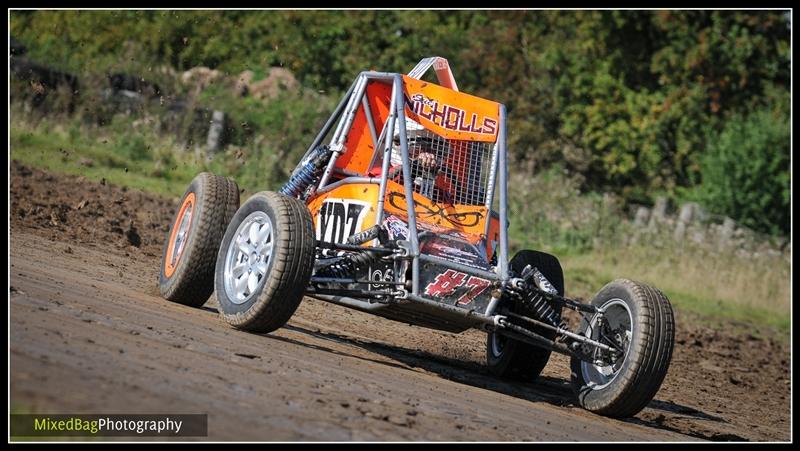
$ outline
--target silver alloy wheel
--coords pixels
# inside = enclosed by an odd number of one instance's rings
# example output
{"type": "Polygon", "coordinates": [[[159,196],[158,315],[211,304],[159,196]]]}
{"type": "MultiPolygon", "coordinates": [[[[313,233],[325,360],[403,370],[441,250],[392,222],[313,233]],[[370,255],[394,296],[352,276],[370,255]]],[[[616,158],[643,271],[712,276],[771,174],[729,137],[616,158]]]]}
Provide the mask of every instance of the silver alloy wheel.
{"type": "Polygon", "coordinates": [[[169,258],[172,266],[176,266],[178,258],[181,256],[187,240],[193,212],[194,208],[194,204],[190,203],[181,219],[176,236],[172,254],[169,258]]]}
{"type": "Polygon", "coordinates": [[[247,302],[264,282],[268,270],[273,248],[273,226],[267,214],[261,211],[256,211],[247,216],[237,229],[226,253],[224,272],[224,288],[229,299],[235,304],[241,304],[247,302]]]}
{"type": "MultiPolygon", "coordinates": [[[[583,378],[591,389],[598,390],[605,388],[615,379],[628,356],[633,331],[632,326],[633,322],[631,312],[627,304],[620,299],[615,298],[605,303],[602,307],[605,311],[604,317],[608,323],[609,329],[623,329],[626,337],[619,337],[624,339],[625,345],[625,351],[624,356],[620,358],[613,364],[603,364],[597,359],[595,363],[584,361],[580,363],[583,378]]],[[[599,316],[595,315],[586,331],[586,336],[604,343],[608,344],[608,340],[601,337],[601,331],[595,327],[599,316]]]]}

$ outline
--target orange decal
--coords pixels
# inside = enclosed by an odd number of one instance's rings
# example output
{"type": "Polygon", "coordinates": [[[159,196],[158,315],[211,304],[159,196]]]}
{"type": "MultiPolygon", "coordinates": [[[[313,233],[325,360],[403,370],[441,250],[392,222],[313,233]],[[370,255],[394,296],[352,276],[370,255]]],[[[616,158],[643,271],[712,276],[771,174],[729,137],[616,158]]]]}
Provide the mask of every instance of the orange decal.
{"type": "MultiPolygon", "coordinates": [[[[467,240],[474,244],[480,241],[484,233],[485,222],[487,218],[487,208],[483,206],[475,206],[455,204],[436,203],[417,193],[413,193],[413,202],[418,224],[428,224],[436,228],[440,228],[442,233],[453,230],[462,233],[467,240]]],[[[387,186],[386,199],[384,205],[387,212],[404,219],[408,218],[407,209],[407,204],[403,186],[389,179],[387,186]]]]}
{"type": "MultiPolygon", "coordinates": [[[[344,185],[308,200],[307,204],[319,239],[332,239],[334,235],[341,238],[365,230],[376,223],[376,206],[380,187],[376,184],[357,183],[344,185]],[[325,205],[330,202],[343,201],[347,203],[363,203],[367,206],[356,215],[349,214],[351,205],[343,205],[341,218],[327,218],[331,212],[325,205]],[[329,228],[328,221],[332,224],[329,228]]],[[[492,254],[493,248],[492,242],[499,240],[499,221],[497,216],[493,215],[487,219],[487,208],[483,206],[435,203],[418,193],[413,193],[413,200],[418,223],[418,227],[440,233],[455,231],[461,233],[469,243],[478,244],[484,237],[486,219],[490,221],[489,236],[486,243],[488,256],[492,254]]],[[[384,205],[386,217],[390,214],[407,221],[408,217],[404,186],[388,179],[384,205]]]]}

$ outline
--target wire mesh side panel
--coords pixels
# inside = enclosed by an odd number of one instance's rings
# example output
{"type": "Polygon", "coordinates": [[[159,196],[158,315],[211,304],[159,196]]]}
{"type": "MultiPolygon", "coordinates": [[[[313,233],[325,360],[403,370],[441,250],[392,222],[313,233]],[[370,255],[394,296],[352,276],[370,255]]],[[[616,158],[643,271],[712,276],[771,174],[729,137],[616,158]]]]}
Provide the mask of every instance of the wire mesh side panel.
{"type": "MultiPolygon", "coordinates": [[[[411,166],[411,175],[414,191],[436,202],[441,202],[465,205],[484,205],[490,170],[493,143],[452,140],[448,140],[430,130],[407,126],[408,147],[411,166]]],[[[402,163],[399,139],[395,134],[391,156],[391,168],[399,168],[402,163]]],[[[399,182],[404,183],[400,172],[399,182]]]]}

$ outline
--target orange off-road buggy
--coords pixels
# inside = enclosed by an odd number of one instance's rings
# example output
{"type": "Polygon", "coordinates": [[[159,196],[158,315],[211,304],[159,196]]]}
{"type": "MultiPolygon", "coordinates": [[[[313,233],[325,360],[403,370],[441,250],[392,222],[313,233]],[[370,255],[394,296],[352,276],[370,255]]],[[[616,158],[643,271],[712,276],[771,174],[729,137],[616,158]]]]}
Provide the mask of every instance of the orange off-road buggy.
{"type": "Polygon", "coordinates": [[[536,379],[553,351],[571,355],[571,378],[579,404],[589,410],[616,417],[635,415],[654,397],[667,371],[673,350],[674,324],[670,303],[660,290],[622,278],[607,284],[588,305],[565,297],[562,269],[556,256],[528,249],[508,256],[506,109],[502,104],[459,92],[446,59],[436,57],[423,59],[409,74],[361,72],[280,192],[258,192],[240,206],[238,187],[228,178],[204,173],[197,176],[183,196],[164,247],[160,280],[161,295],[172,301],[200,307],[215,290],[221,316],[236,329],[268,333],[287,323],[305,295],[406,323],[458,333],[473,327],[487,331],[487,365],[495,375],[536,379]],[[579,312],[584,319],[574,332],[560,319],[563,307],[579,312]],[[420,80],[432,66],[439,84],[420,80]]]}

